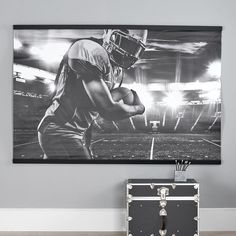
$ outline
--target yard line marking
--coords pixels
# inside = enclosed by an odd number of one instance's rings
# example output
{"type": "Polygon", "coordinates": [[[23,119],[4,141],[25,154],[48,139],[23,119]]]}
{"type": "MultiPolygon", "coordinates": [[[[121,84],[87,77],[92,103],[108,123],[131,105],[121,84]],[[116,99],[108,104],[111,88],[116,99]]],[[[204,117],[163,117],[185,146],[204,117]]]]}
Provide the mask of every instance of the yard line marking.
{"type": "Polygon", "coordinates": [[[22,144],[14,145],[14,148],[18,147],[25,146],[32,144],[35,144],[39,142],[37,141],[35,142],[31,142],[22,144]]]}
{"type": "Polygon", "coordinates": [[[146,128],[148,126],[147,119],[147,115],[145,111],[144,113],[144,120],[146,128]]]}
{"type": "Polygon", "coordinates": [[[101,127],[96,120],[94,120],[94,124],[100,129],[103,129],[101,127]]]}
{"type": "Polygon", "coordinates": [[[133,121],[132,117],[129,117],[130,122],[133,129],[134,130],[136,130],[136,128],[133,121]]]}
{"type": "Polygon", "coordinates": [[[179,116],[176,123],[176,124],[174,128],[174,130],[176,130],[179,124],[181,118],[179,116]]]}
{"type": "Polygon", "coordinates": [[[213,122],[208,128],[208,130],[211,130],[214,125],[218,119],[220,117],[216,116],[213,122]]]}
{"type": "Polygon", "coordinates": [[[115,127],[118,132],[119,130],[119,128],[117,124],[113,121],[112,122],[115,127]]]}
{"type": "Polygon", "coordinates": [[[154,143],[155,139],[153,136],[152,140],[150,152],[150,160],[153,160],[153,155],[154,143]]]}
{"type": "Polygon", "coordinates": [[[91,141],[91,145],[95,145],[94,144],[104,140],[104,138],[102,138],[97,140],[96,140],[92,142],[91,141]]]}
{"type": "Polygon", "coordinates": [[[202,138],[203,141],[204,139],[204,141],[219,147],[221,147],[221,145],[219,145],[206,139],[202,138]]]}
{"type": "Polygon", "coordinates": [[[163,115],[163,119],[162,124],[163,128],[165,126],[166,114],[166,110],[163,115]]]}
{"type": "Polygon", "coordinates": [[[197,124],[203,113],[203,110],[202,110],[196,120],[193,126],[191,127],[190,131],[194,131],[193,130],[197,124]]]}

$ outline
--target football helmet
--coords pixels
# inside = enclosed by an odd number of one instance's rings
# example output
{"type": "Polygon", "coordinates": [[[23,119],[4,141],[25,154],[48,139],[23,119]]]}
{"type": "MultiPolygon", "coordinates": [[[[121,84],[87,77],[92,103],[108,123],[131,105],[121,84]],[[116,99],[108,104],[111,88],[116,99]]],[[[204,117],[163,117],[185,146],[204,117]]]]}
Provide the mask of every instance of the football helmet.
{"type": "Polygon", "coordinates": [[[103,38],[103,45],[104,47],[107,51],[109,55],[111,61],[116,65],[125,69],[127,69],[131,67],[143,54],[145,50],[145,46],[147,37],[147,30],[130,30],[112,29],[108,29],[107,31],[106,29],[103,38]]]}

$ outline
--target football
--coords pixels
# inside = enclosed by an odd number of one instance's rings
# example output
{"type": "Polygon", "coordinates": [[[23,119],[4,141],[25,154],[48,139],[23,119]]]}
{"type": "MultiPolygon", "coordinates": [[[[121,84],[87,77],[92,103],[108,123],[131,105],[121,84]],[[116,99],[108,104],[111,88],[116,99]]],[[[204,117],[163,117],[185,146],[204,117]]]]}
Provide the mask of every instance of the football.
{"type": "Polygon", "coordinates": [[[114,101],[119,102],[123,102],[125,104],[129,105],[133,105],[134,100],[134,96],[131,90],[127,88],[123,87],[118,87],[120,88],[116,88],[111,91],[111,94],[114,101]]]}

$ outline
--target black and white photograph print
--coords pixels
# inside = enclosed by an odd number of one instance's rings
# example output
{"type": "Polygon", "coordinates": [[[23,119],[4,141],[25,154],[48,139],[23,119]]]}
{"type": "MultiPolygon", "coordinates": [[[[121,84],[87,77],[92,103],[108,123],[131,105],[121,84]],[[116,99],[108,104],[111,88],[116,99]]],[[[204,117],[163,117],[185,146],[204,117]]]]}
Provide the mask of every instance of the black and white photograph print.
{"type": "Polygon", "coordinates": [[[13,149],[13,163],[151,163],[175,163],[175,160],[187,160],[194,164],[221,164],[221,35],[222,27],[212,26],[172,26],[66,25],[14,25],[13,92],[13,149]]]}

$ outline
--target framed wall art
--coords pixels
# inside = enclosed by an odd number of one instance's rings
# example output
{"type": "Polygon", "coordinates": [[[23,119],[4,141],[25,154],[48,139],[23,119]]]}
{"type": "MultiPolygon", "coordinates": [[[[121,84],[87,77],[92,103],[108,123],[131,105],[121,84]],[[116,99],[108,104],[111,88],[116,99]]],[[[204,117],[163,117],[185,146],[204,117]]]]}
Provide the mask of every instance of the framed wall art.
{"type": "Polygon", "coordinates": [[[163,164],[172,163],[176,160],[188,160],[196,164],[221,164],[221,37],[222,27],[216,26],[179,26],[123,25],[14,25],[13,92],[14,147],[13,163],[137,163],[163,164]]]}

